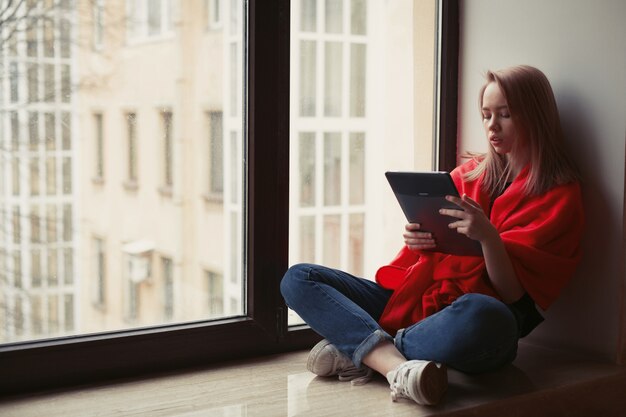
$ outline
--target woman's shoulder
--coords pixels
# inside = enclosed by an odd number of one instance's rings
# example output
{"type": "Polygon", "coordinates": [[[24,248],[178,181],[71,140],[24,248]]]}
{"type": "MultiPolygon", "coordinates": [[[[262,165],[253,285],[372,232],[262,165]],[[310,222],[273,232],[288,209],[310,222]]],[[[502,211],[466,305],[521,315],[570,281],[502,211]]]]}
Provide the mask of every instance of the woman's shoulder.
{"type": "Polygon", "coordinates": [[[471,155],[467,156],[468,160],[462,163],[455,168],[451,173],[456,174],[462,176],[474,170],[480,163],[484,159],[484,155],[471,155]]]}

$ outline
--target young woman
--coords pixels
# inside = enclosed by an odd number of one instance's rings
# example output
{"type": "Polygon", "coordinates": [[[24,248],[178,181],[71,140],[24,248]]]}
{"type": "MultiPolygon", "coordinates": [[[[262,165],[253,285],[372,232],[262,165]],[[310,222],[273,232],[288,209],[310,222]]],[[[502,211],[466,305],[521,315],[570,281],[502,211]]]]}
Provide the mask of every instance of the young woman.
{"type": "Polygon", "coordinates": [[[461,197],[447,196],[459,209],[440,209],[441,215],[450,217],[450,227],[482,244],[483,257],[448,255],[436,252],[437,239],[417,224],[407,224],[403,235],[405,246],[391,263],[378,269],[375,283],[338,270],[310,264],[295,265],[288,270],[281,283],[281,291],[288,305],[325,339],[315,346],[309,354],[307,369],[320,376],[334,376],[355,382],[365,382],[374,370],[387,377],[393,400],[405,398],[427,405],[439,403],[447,387],[447,367],[470,373],[486,372],[510,363],[516,358],[518,339],[525,336],[543,320],[536,306],[544,310],[550,306],[573,274],[580,256],[579,244],[582,232],[583,214],[577,170],[566,154],[557,107],[549,82],[542,72],[530,66],[518,66],[497,71],[489,71],[479,96],[480,110],[489,147],[487,154],[472,157],[451,173],[461,197]]]}

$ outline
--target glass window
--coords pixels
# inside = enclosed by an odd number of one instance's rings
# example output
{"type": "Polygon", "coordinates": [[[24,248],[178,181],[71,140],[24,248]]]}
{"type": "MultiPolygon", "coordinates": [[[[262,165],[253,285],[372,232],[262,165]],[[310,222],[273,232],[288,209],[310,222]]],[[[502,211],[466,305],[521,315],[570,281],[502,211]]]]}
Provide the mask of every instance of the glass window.
{"type": "MultiPolygon", "coordinates": [[[[417,79],[415,47],[402,36],[422,28],[413,24],[423,2],[411,2],[413,9],[374,0],[277,0],[246,11],[247,1],[225,0],[218,3],[223,26],[211,31],[187,30],[205,27],[204,2],[176,2],[161,0],[161,34],[149,35],[149,0],[101,2],[111,39],[126,39],[106,52],[72,39],[80,33],[90,34],[92,7],[80,8],[77,2],[62,0],[50,20],[54,23],[54,59],[45,58],[44,27],[40,24],[37,55],[25,60],[24,34],[7,40],[5,93],[9,103],[0,103],[1,125],[11,125],[12,139],[22,137],[5,161],[16,159],[16,170],[5,168],[7,191],[14,182],[21,186],[20,199],[4,195],[0,199],[5,226],[6,263],[16,272],[13,281],[0,283],[0,296],[11,301],[0,311],[10,322],[0,330],[0,359],[5,363],[0,388],[32,387],[43,381],[82,382],[101,365],[120,375],[150,366],[158,368],[216,358],[235,347],[243,354],[309,345],[314,337],[308,329],[286,328],[281,318],[288,314],[278,294],[278,282],[288,263],[300,260],[330,264],[369,277],[372,266],[397,248],[381,226],[397,220],[397,212],[384,208],[377,170],[418,168],[413,159],[417,147],[432,160],[431,149],[413,138],[433,136],[405,129],[416,113],[412,97],[425,98],[432,89],[433,73],[422,86],[417,79]],[[176,197],[164,199],[158,191],[163,182],[160,108],[165,106],[177,115],[171,122],[177,138],[173,177],[181,181],[176,197]],[[82,175],[93,162],[99,145],[86,109],[119,116],[102,118],[102,137],[107,146],[106,184],[96,187],[82,175]],[[26,102],[28,62],[39,65],[40,79],[54,83],[55,99],[34,105],[26,102]],[[94,235],[106,242],[106,283],[102,289],[107,308],[98,308],[90,291],[99,260],[94,254],[94,235]],[[119,191],[129,179],[128,136],[135,137],[134,150],[146,155],[134,169],[143,186],[132,193],[119,191]],[[35,248],[30,241],[29,215],[37,204],[42,238],[35,248]],[[55,148],[48,147],[45,114],[54,114],[55,148]],[[166,254],[174,266],[168,287],[160,254],[166,254]],[[206,203],[207,177],[222,197],[206,203]],[[7,350],[5,343],[31,341],[38,349],[21,351],[18,343],[7,350]],[[56,192],[48,194],[48,172],[54,171],[56,192]],[[63,369],[75,378],[59,378],[54,369],[63,369]],[[163,339],[184,349],[164,350],[163,339]],[[54,354],[59,367],[43,366],[54,354]],[[83,358],[81,369],[73,368],[76,355],[83,358]],[[64,336],[62,354],[58,354],[58,336],[64,336]],[[41,285],[32,287],[32,278],[40,276],[41,285]],[[216,139],[207,151],[207,135],[216,139]],[[247,51],[264,51],[249,59],[247,51]],[[291,5],[292,23],[284,12],[291,5]],[[174,10],[186,19],[172,19],[174,10]],[[134,115],[129,133],[128,112],[134,115]],[[141,116],[141,129],[132,125],[141,116]],[[387,16],[380,23],[373,16],[387,16]],[[40,195],[30,197],[37,186],[40,195]]],[[[52,86],[44,85],[39,91],[47,97],[52,86]]],[[[152,29],[160,26],[153,11],[152,29]]],[[[435,40],[424,38],[431,49],[435,40]]]]}
{"type": "Polygon", "coordinates": [[[9,65],[9,73],[10,95],[10,99],[11,103],[16,103],[19,99],[19,80],[20,76],[18,63],[12,61],[9,65]]]}
{"type": "Polygon", "coordinates": [[[138,165],[137,132],[137,117],[135,113],[128,113],[125,117],[126,121],[127,147],[127,180],[130,182],[136,182],[138,178],[138,165]]]}
{"type": "Polygon", "coordinates": [[[46,157],[46,171],[45,169],[46,175],[45,179],[46,185],[46,194],[53,197],[57,192],[57,160],[54,156],[46,157]]]}
{"type": "Polygon", "coordinates": [[[104,153],[104,138],[103,115],[100,113],[95,113],[93,118],[94,124],[94,132],[95,142],[94,146],[95,162],[95,178],[100,179],[104,179],[105,172],[104,153]]]}
{"type": "MultiPolygon", "coordinates": [[[[299,87],[291,90],[291,111],[290,226],[290,263],[313,262],[341,269],[372,280],[377,268],[391,260],[400,246],[404,220],[384,177],[385,170],[431,170],[434,100],[431,95],[418,91],[416,86],[433,90],[434,56],[425,56],[421,51],[428,50],[427,40],[434,42],[435,15],[431,14],[431,33],[423,39],[405,35],[420,31],[427,35],[420,12],[435,5],[405,0],[383,2],[372,0],[304,0],[292,2],[292,18],[296,23],[292,31],[292,85],[299,87]],[[419,127],[414,121],[416,111],[425,107],[431,119],[419,127]]],[[[294,314],[289,314],[289,323],[300,323],[294,314]]]]}
{"type": "Polygon", "coordinates": [[[54,150],[56,147],[56,128],[55,113],[44,113],[44,128],[45,142],[46,150],[54,150]]]}
{"type": "Polygon", "coordinates": [[[207,16],[208,27],[212,29],[219,29],[222,25],[222,3],[221,5],[222,0],[205,0],[207,16]]]}
{"type": "MultiPolygon", "coordinates": [[[[6,63],[10,73],[3,83],[8,98],[21,99],[20,105],[0,101],[0,125],[7,127],[4,188],[0,188],[0,209],[7,233],[0,236],[0,247],[8,249],[6,260],[17,274],[10,284],[0,280],[0,297],[12,298],[21,283],[23,326],[12,319],[0,331],[0,345],[17,341],[62,336],[65,331],[80,335],[134,328],[244,315],[246,307],[245,279],[244,166],[246,148],[243,125],[244,1],[208,1],[210,13],[215,24],[210,32],[189,30],[203,25],[203,2],[174,2],[167,0],[94,1],[87,8],[79,2],[43,2],[33,0],[15,11],[17,16],[28,11],[40,17],[30,31],[16,32],[15,54],[6,63]],[[159,40],[158,44],[129,42],[107,49],[94,47],[102,44],[105,18],[111,39],[125,39],[127,24],[135,30],[127,35],[138,41],[159,40]],[[198,67],[186,64],[191,55],[198,62],[211,64],[213,77],[197,77],[198,67]],[[172,25],[175,9],[187,16],[180,31],[172,25]],[[171,189],[179,177],[182,188],[165,200],[163,190],[171,189]],[[71,37],[81,33],[93,35],[87,45],[71,37]],[[197,196],[218,196],[208,205],[197,196]],[[189,40],[198,47],[188,50],[189,40]],[[207,264],[213,272],[206,278],[207,264]],[[180,131],[181,142],[173,140],[180,131]]],[[[5,306],[0,303],[0,315],[9,317],[5,306]]]]}
{"type": "Polygon", "coordinates": [[[224,313],[224,294],[223,275],[213,271],[205,271],[207,286],[207,303],[208,315],[211,317],[221,317],[224,313]]]}
{"type": "Polygon", "coordinates": [[[161,33],[162,29],[161,0],[148,0],[148,35],[153,35],[161,33]]]}
{"type": "Polygon", "coordinates": [[[55,75],[55,66],[52,64],[44,64],[44,96],[43,101],[48,103],[52,103],[56,100],[55,91],[56,86],[55,75]]]}
{"type": "Polygon", "coordinates": [[[105,243],[103,239],[99,238],[93,238],[93,260],[92,264],[94,265],[93,278],[91,282],[92,290],[92,303],[98,308],[104,308],[106,301],[106,258],[105,243]]]}
{"type": "Polygon", "coordinates": [[[174,318],[175,297],[174,290],[174,272],[172,259],[167,257],[161,257],[161,268],[163,287],[163,312],[164,320],[169,321],[174,318]]]}
{"type": "Polygon", "coordinates": [[[43,19],[44,35],[44,49],[44,56],[49,58],[54,57],[55,51],[55,23],[54,16],[50,16],[49,18],[43,19]]]}
{"type": "MultiPolygon", "coordinates": [[[[127,19],[127,35],[130,40],[135,41],[146,41],[151,39],[163,37],[165,35],[171,35],[173,28],[173,4],[172,0],[128,0],[126,9],[127,19]]],[[[115,10],[116,6],[108,6],[103,3],[103,9],[102,13],[112,12],[119,13],[121,10],[115,10]]],[[[201,10],[196,10],[197,18],[202,16],[201,10]]],[[[198,9],[202,8],[202,3],[192,6],[198,9]]]]}
{"type": "Polygon", "coordinates": [[[163,161],[164,165],[163,174],[163,182],[166,187],[173,187],[173,169],[174,151],[172,133],[172,112],[163,112],[161,115],[162,119],[163,141],[163,161]]]}
{"type": "Polygon", "coordinates": [[[223,113],[219,111],[215,112],[208,112],[209,136],[209,142],[208,185],[208,192],[209,196],[215,196],[223,194],[224,188],[224,166],[223,162],[224,158],[223,117],[223,113]]]}
{"type": "Polygon", "coordinates": [[[28,97],[28,101],[32,103],[39,101],[39,94],[38,87],[39,89],[38,64],[27,64],[27,75],[28,97]]]}
{"type": "Polygon", "coordinates": [[[33,206],[31,210],[31,215],[30,219],[31,223],[31,243],[39,243],[41,240],[41,230],[40,223],[39,206],[33,206]]]}
{"type": "Polygon", "coordinates": [[[57,220],[57,206],[54,204],[49,204],[46,210],[47,214],[46,215],[46,226],[47,242],[52,245],[58,241],[57,220]]]}
{"type": "Polygon", "coordinates": [[[92,19],[93,23],[92,27],[93,35],[93,44],[94,48],[98,49],[102,47],[104,34],[104,23],[103,0],[95,0],[92,5],[92,19]]]}

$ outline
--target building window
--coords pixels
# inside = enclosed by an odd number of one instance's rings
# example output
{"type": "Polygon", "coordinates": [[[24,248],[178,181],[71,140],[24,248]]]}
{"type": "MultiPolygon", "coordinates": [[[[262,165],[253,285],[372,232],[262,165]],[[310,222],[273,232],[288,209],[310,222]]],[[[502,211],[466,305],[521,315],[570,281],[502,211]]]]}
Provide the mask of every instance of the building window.
{"type": "Polygon", "coordinates": [[[55,66],[52,64],[44,64],[44,96],[43,100],[47,103],[54,103],[56,99],[56,95],[55,91],[56,87],[55,72],[55,66]]]}
{"type": "Polygon", "coordinates": [[[46,159],[46,176],[45,180],[46,184],[46,193],[48,196],[52,196],[56,195],[57,191],[57,158],[54,156],[48,156],[46,159]]]}
{"type": "Polygon", "coordinates": [[[173,171],[174,151],[172,133],[172,112],[161,112],[163,137],[163,162],[164,166],[163,173],[163,181],[166,189],[172,189],[174,180],[173,178],[174,174],[173,171]]]}
{"type": "Polygon", "coordinates": [[[15,62],[11,62],[9,65],[9,74],[10,96],[10,103],[14,103],[18,102],[19,98],[19,84],[20,74],[18,64],[15,62]]]}
{"type": "Polygon", "coordinates": [[[37,150],[38,145],[40,140],[39,133],[39,114],[35,111],[28,111],[28,118],[29,150],[33,151],[37,150]]]}
{"type": "Polygon", "coordinates": [[[66,333],[70,333],[74,331],[75,327],[75,321],[74,298],[74,294],[64,294],[64,330],[66,333]]]}
{"type": "Polygon", "coordinates": [[[93,36],[92,40],[94,49],[98,50],[102,48],[103,44],[104,34],[104,9],[103,0],[94,0],[92,6],[93,32],[93,36]]]}
{"type": "Polygon", "coordinates": [[[31,223],[31,243],[37,243],[41,242],[41,234],[40,219],[39,210],[38,206],[32,206],[30,219],[31,223]]]}
{"type": "Polygon", "coordinates": [[[223,112],[207,112],[209,136],[208,156],[209,158],[208,171],[208,195],[211,197],[221,197],[224,190],[224,166],[223,162],[224,158],[223,139],[223,112]]]}
{"type": "Polygon", "coordinates": [[[204,0],[206,26],[210,29],[214,30],[222,27],[222,0],[204,0]]]}
{"type": "Polygon", "coordinates": [[[38,64],[28,64],[27,69],[27,75],[28,97],[28,101],[31,103],[37,102],[39,98],[38,87],[39,89],[38,64]]]}
{"type": "Polygon", "coordinates": [[[95,113],[93,118],[94,122],[95,144],[95,179],[99,180],[103,180],[105,175],[104,156],[104,136],[103,115],[100,113],[95,113]]]}
{"type": "Polygon", "coordinates": [[[174,282],[173,263],[170,257],[161,257],[161,265],[163,285],[163,306],[164,320],[169,321],[174,318],[174,282]]]}
{"type": "MultiPolygon", "coordinates": [[[[125,317],[126,321],[132,323],[138,320],[139,314],[139,290],[138,285],[130,276],[126,283],[126,294],[125,313],[125,317]]],[[[129,259],[129,270],[131,270],[130,261],[129,259]]]]}
{"type": "Polygon", "coordinates": [[[128,113],[126,116],[127,149],[127,181],[132,184],[136,185],[138,178],[138,152],[137,145],[138,147],[137,130],[137,118],[135,113],[128,113]]]}
{"type": "Polygon", "coordinates": [[[44,113],[44,127],[45,147],[47,151],[52,151],[56,149],[56,124],[55,120],[56,118],[54,113],[44,113]]]}
{"type": "Polygon", "coordinates": [[[213,271],[205,271],[207,284],[208,308],[208,313],[209,317],[219,317],[224,315],[224,298],[223,279],[223,275],[213,271]]]}
{"type": "Polygon", "coordinates": [[[92,292],[92,302],[94,306],[100,309],[104,308],[106,301],[106,258],[105,243],[103,239],[99,238],[93,238],[93,263],[94,267],[92,285],[93,285],[92,292]]]}
{"type": "Polygon", "coordinates": [[[173,33],[173,4],[172,0],[129,0],[127,3],[127,11],[129,16],[128,23],[128,36],[131,41],[142,41],[170,35],[173,33]]]}
{"type": "Polygon", "coordinates": [[[66,242],[71,242],[73,235],[73,212],[71,204],[63,204],[63,240],[66,242]]]}

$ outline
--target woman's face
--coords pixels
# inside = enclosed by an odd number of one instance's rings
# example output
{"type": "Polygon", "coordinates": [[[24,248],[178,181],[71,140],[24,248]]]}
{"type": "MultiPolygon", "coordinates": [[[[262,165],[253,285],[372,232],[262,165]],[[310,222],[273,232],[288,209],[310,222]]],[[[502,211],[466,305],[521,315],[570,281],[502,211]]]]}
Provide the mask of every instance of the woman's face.
{"type": "Polygon", "coordinates": [[[504,155],[509,153],[513,150],[514,144],[518,139],[519,135],[512,118],[505,98],[499,86],[494,82],[490,82],[484,90],[482,104],[482,113],[483,125],[490,144],[498,154],[504,155]]]}

